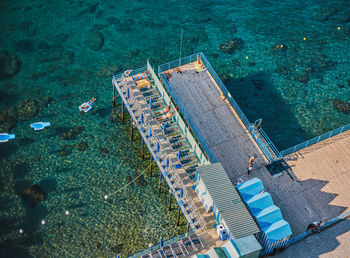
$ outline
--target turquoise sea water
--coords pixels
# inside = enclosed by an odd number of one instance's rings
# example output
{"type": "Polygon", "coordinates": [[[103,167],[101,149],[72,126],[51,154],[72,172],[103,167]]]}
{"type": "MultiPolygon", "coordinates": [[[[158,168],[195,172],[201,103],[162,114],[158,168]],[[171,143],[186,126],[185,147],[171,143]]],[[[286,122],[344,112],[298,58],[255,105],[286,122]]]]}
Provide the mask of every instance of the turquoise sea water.
{"type": "Polygon", "coordinates": [[[0,79],[1,132],[16,133],[16,141],[0,144],[0,189],[1,193],[0,236],[1,257],[112,257],[118,254],[125,256],[147,247],[149,243],[157,243],[160,238],[166,239],[184,231],[187,223],[182,219],[181,227],[176,227],[176,208],[170,214],[167,210],[167,191],[165,187],[159,196],[157,187],[158,177],[156,171],[151,179],[147,173],[138,181],[114,195],[110,203],[104,200],[102,196],[115,192],[148,167],[150,161],[140,159],[139,139],[130,142],[127,122],[123,127],[120,118],[120,106],[113,110],[110,102],[112,93],[111,76],[113,72],[144,66],[148,57],[154,66],[178,58],[181,29],[184,28],[183,56],[203,51],[250,121],[263,117],[263,127],[280,150],[350,122],[350,114],[339,112],[333,106],[334,99],[350,102],[350,4],[346,1],[272,1],[266,0],[244,1],[27,1],[0,1],[0,50],[16,55],[21,62],[20,70],[15,76],[0,79]],[[45,200],[31,208],[21,200],[19,193],[27,186],[34,183],[40,186],[46,195],[45,200]],[[230,53],[221,51],[219,45],[235,38],[243,39],[243,45],[230,53]],[[96,106],[89,113],[79,114],[78,106],[93,96],[97,98],[96,106]],[[35,132],[28,125],[38,121],[50,121],[53,125],[43,131],[35,132]],[[61,140],[60,135],[75,126],[77,132],[73,140],[61,140]],[[83,141],[89,147],[83,151],[77,150],[83,141]],[[25,231],[19,235],[20,227],[25,231]]]}

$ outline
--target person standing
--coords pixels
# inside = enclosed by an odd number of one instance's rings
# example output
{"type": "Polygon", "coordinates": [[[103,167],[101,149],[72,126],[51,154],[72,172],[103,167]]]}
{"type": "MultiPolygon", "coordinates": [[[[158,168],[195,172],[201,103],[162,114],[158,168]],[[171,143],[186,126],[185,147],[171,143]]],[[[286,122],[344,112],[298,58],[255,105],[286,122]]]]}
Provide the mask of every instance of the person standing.
{"type": "Polygon", "coordinates": [[[248,168],[247,166],[248,172],[247,170],[248,177],[251,172],[253,168],[255,160],[255,155],[250,158],[248,168]]]}

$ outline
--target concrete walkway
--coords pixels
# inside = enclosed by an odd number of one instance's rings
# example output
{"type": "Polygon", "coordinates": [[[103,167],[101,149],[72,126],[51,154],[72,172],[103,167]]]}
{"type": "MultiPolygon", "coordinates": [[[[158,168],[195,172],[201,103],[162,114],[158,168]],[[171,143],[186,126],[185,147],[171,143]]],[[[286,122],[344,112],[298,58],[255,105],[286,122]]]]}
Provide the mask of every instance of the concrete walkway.
{"type": "Polygon", "coordinates": [[[330,227],[319,233],[316,233],[308,237],[300,242],[289,247],[282,252],[272,257],[284,258],[305,257],[311,258],[318,257],[350,257],[350,217],[330,227]]]}

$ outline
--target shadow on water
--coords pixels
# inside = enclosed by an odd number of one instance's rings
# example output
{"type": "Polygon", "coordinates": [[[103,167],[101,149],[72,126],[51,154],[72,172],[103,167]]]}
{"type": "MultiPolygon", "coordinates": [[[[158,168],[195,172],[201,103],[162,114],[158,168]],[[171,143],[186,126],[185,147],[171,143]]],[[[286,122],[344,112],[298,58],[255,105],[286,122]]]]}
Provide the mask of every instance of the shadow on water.
{"type": "Polygon", "coordinates": [[[4,142],[6,143],[1,143],[0,146],[0,159],[5,158],[12,154],[16,149],[16,144],[13,142],[4,142]]]}
{"type": "Polygon", "coordinates": [[[299,125],[293,113],[275,90],[275,88],[272,84],[271,75],[267,73],[259,72],[243,78],[228,79],[224,81],[227,88],[251,123],[260,118],[264,119],[263,120],[262,126],[264,130],[280,151],[293,145],[301,142],[308,138],[308,136],[299,125]],[[289,130],[289,129],[292,125],[293,130],[289,130]],[[246,90],[242,90],[243,87],[246,90]]]}

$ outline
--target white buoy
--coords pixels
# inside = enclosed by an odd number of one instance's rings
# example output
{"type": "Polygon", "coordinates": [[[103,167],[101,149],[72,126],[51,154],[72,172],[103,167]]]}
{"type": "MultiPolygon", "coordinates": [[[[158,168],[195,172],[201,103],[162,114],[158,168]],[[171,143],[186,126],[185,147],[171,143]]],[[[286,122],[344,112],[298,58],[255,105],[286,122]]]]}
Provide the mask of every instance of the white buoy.
{"type": "Polygon", "coordinates": [[[23,234],[24,230],[23,232],[23,229],[19,229],[19,233],[22,234],[23,234]]]}
{"type": "Polygon", "coordinates": [[[42,220],[41,223],[43,226],[45,224],[45,220],[42,220]]]}
{"type": "Polygon", "coordinates": [[[68,209],[65,213],[67,216],[69,213],[68,209]]]}
{"type": "Polygon", "coordinates": [[[108,199],[108,195],[105,195],[104,198],[105,199],[107,200],[108,199]]]}

